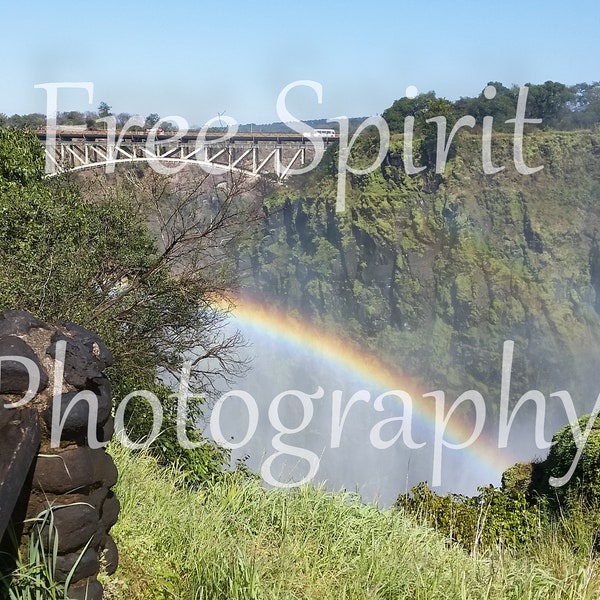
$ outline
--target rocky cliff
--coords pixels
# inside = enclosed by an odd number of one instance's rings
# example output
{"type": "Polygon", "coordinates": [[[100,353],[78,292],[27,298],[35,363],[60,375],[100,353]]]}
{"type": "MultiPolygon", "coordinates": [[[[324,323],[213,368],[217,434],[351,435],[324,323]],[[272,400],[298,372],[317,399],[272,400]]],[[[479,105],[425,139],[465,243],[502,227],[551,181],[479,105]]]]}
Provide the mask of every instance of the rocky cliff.
{"type": "MultiPolygon", "coordinates": [[[[404,167],[402,136],[394,136],[382,167],[367,175],[349,176],[345,213],[335,213],[336,173],[336,149],[331,149],[317,169],[304,176],[295,178],[265,201],[264,228],[246,257],[251,273],[248,283],[252,293],[267,296],[273,303],[299,311],[316,321],[343,326],[346,335],[362,340],[392,364],[417,378],[428,388],[458,393],[474,387],[491,399],[499,394],[503,340],[514,340],[513,388],[521,393],[534,388],[547,393],[568,388],[575,400],[591,406],[600,390],[596,375],[600,361],[600,130],[580,132],[526,131],[523,158],[527,165],[544,167],[534,174],[521,175],[514,166],[514,136],[499,133],[492,141],[492,164],[506,167],[495,175],[486,175],[482,167],[482,138],[472,133],[456,136],[444,173],[435,174],[431,139],[416,142],[414,164],[428,167],[417,175],[408,175],[404,167]]],[[[366,138],[352,150],[351,161],[367,163],[377,151],[375,139],[366,138]]]]}

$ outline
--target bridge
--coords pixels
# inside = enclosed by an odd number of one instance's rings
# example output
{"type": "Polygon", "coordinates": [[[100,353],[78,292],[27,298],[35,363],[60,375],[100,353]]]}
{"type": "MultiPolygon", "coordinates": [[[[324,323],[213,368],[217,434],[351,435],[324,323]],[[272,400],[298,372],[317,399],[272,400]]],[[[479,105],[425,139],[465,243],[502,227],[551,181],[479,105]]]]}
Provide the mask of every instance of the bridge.
{"type": "Polygon", "coordinates": [[[315,155],[315,143],[323,142],[324,147],[336,141],[337,136],[307,138],[303,134],[291,133],[238,133],[228,138],[222,133],[191,132],[184,135],[170,132],[117,132],[111,135],[105,131],[93,131],[83,130],[65,131],[59,129],[53,137],[44,132],[37,132],[38,139],[44,143],[46,152],[46,173],[50,175],[66,171],[98,167],[104,167],[107,172],[113,172],[116,164],[142,162],[149,163],[154,169],[164,173],[174,173],[187,164],[195,164],[209,173],[240,172],[254,177],[271,173],[279,180],[283,180],[294,170],[311,162],[315,155]]]}

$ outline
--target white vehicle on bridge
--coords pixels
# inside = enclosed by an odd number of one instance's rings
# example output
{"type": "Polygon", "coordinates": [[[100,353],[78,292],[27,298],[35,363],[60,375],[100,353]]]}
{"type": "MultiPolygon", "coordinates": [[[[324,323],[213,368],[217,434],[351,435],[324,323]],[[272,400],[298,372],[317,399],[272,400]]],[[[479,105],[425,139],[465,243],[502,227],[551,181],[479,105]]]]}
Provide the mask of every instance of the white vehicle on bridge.
{"type": "Polygon", "coordinates": [[[308,138],[334,138],[338,135],[334,129],[315,129],[310,132],[305,132],[303,135],[308,138]]]}

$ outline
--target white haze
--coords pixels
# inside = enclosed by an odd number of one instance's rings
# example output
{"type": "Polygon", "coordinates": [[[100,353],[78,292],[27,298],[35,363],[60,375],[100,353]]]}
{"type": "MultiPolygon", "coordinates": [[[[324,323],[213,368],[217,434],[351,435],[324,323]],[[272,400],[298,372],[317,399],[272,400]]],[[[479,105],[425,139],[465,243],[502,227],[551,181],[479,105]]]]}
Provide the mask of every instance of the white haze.
{"type": "MultiPolygon", "coordinates": [[[[264,461],[275,452],[272,443],[277,431],[269,422],[268,409],[274,397],[287,390],[297,390],[313,395],[320,386],[325,392],[321,399],[313,400],[314,414],[308,426],[301,432],[282,436],[282,442],[314,452],[320,459],[318,471],[312,481],[333,491],[344,490],[358,493],[366,502],[377,502],[382,506],[390,506],[399,494],[407,492],[420,481],[431,484],[433,465],[433,426],[412,415],[412,437],[417,442],[427,442],[423,448],[409,450],[400,438],[387,450],[378,450],[369,441],[369,432],[375,424],[386,418],[403,416],[401,408],[388,399],[384,402],[385,412],[376,412],[373,407],[375,397],[387,390],[372,380],[366,380],[339,363],[306,348],[290,344],[270,332],[234,320],[231,324],[239,329],[250,343],[247,351],[252,360],[252,367],[245,376],[223,391],[242,390],[251,394],[259,408],[259,423],[256,432],[248,443],[232,452],[233,460],[245,457],[249,468],[258,473],[264,461]],[[331,399],[333,390],[343,390],[343,408],[354,393],[361,389],[368,390],[371,396],[370,403],[359,402],[350,410],[342,432],[340,448],[331,448],[331,399]]],[[[438,493],[476,494],[478,487],[491,484],[499,487],[502,470],[518,461],[540,460],[546,456],[548,450],[539,450],[534,443],[534,412],[527,405],[521,410],[511,431],[508,449],[497,449],[497,423],[492,421],[490,404],[499,402],[499,398],[486,398],[487,414],[486,428],[480,437],[486,441],[484,449],[472,447],[462,450],[443,449],[441,485],[433,489],[438,493]]],[[[240,442],[248,430],[248,412],[243,402],[231,396],[224,405],[221,413],[220,426],[224,437],[232,444],[240,442]]],[[[302,458],[281,455],[273,462],[272,474],[279,482],[300,481],[308,471],[308,462],[302,458]]],[[[302,420],[302,408],[299,399],[288,397],[280,406],[279,416],[286,427],[296,428],[302,420]]],[[[567,423],[564,412],[549,409],[544,434],[548,440],[556,430],[567,423]]],[[[398,430],[400,424],[394,423],[383,429],[382,438],[392,437],[398,430]]],[[[511,407],[526,390],[511,393],[511,407]]],[[[415,405],[434,400],[412,397],[415,405]]],[[[448,397],[446,401],[448,406],[456,399],[448,397]]],[[[546,397],[555,390],[543,390],[546,397]]],[[[432,381],[430,391],[438,389],[432,381]]],[[[205,425],[205,435],[210,429],[205,425]]]]}

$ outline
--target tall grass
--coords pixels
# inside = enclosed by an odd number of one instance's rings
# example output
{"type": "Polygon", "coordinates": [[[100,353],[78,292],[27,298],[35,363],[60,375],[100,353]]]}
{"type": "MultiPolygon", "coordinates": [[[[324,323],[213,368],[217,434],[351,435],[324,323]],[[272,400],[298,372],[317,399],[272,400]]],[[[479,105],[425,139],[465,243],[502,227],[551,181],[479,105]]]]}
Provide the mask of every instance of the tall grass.
{"type": "Polygon", "coordinates": [[[118,445],[111,450],[121,474],[116,490],[122,505],[120,520],[112,531],[120,550],[121,567],[115,576],[105,581],[107,599],[113,600],[247,600],[270,599],[284,600],[417,599],[585,600],[600,597],[600,581],[596,573],[597,563],[590,553],[569,551],[558,528],[516,555],[504,549],[476,558],[432,530],[414,523],[398,510],[382,511],[346,494],[333,494],[311,487],[289,490],[264,490],[259,482],[234,476],[195,492],[178,485],[176,472],[159,468],[150,457],[133,455],[118,445]]]}
{"type": "Polygon", "coordinates": [[[11,526],[9,532],[11,545],[15,548],[15,553],[0,553],[0,599],[5,600],[68,600],[67,588],[79,561],[75,564],[64,583],[55,581],[55,570],[58,553],[58,538],[54,525],[53,511],[49,509],[44,511],[34,519],[25,556],[22,555],[22,549],[17,549],[18,541],[11,526]],[[47,535],[43,536],[42,531],[47,527],[47,535]],[[43,541],[45,536],[47,543],[47,549],[43,541]]]}

